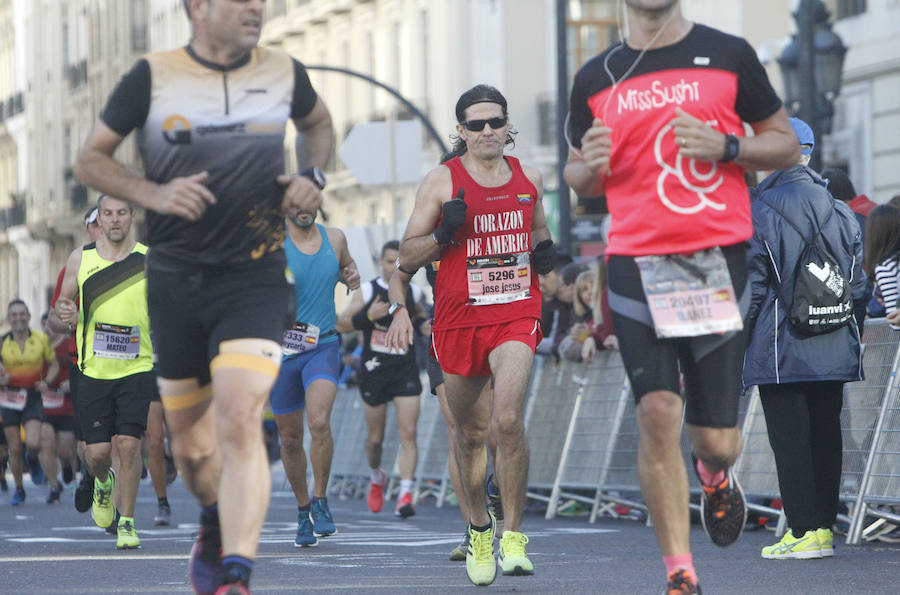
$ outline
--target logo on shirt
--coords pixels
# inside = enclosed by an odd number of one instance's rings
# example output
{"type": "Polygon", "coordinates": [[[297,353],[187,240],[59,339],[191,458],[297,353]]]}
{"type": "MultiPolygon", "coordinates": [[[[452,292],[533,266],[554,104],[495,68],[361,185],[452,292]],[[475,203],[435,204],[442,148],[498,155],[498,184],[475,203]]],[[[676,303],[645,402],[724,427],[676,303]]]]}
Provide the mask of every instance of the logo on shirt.
{"type": "Polygon", "coordinates": [[[518,194],[517,199],[520,204],[531,204],[532,202],[532,198],[530,194],[518,194]]]}
{"type": "MultiPolygon", "coordinates": [[[[663,205],[674,212],[682,214],[694,214],[708,207],[721,211],[727,208],[725,204],[714,201],[708,197],[723,184],[723,176],[718,170],[718,163],[684,158],[677,150],[673,153],[675,157],[674,164],[668,163],[664,158],[662,152],[663,143],[675,145],[674,134],[669,134],[672,130],[672,125],[666,124],[657,135],[654,144],[654,154],[657,164],[662,168],[657,180],[658,196],[663,205]],[[670,194],[673,187],[678,188],[673,182],[672,177],[681,187],[681,191],[677,192],[678,198],[673,198],[670,194]],[[685,195],[694,195],[697,199],[691,204],[683,204],[685,195]]],[[[712,126],[716,126],[716,120],[706,122],[712,126]]]]}
{"type": "Polygon", "coordinates": [[[162,133],[165,140],[169,143],[175,145],[185,145],[191,143],[191,126],[189,121],[181,115],[173,114],[168,117],[163,121],[162,128],[162,133]]]}

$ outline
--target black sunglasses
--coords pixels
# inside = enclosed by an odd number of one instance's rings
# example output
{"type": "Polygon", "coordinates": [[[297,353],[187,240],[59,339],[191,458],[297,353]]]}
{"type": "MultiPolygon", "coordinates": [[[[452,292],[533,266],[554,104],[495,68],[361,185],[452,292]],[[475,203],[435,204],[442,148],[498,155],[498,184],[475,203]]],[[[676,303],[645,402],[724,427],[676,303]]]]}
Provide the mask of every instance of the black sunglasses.
{"type": "Polygon", "coordinates": [[[469,120],[462,122],[462,123],[468,131],[479,132],[484,129],[485,124],[487,124],[493,129],[499,129],[506,125],[508,121],[508,116],[502,116],[486,119],[481,119],[469,120]]]}

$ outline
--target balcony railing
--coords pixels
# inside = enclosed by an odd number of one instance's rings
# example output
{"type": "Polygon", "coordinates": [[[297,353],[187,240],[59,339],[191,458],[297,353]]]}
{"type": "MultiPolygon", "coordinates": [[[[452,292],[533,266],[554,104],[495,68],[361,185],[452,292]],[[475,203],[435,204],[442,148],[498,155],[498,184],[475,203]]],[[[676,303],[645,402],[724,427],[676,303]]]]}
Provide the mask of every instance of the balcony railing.
{"type": "Polygon", "coordinates": [[[0,229],[6,229],[13,226],[24,224],[26,219],[26,210],[25,205],[21,203],[17,203],[10,207],[5,209],[0,209],[0,229]]]}
{"type": "Polygon", "coordinates": [[[24,111],[24,97],[22,92],[19,92],[0,101],[0,121],[11,118],[24,111]]]}

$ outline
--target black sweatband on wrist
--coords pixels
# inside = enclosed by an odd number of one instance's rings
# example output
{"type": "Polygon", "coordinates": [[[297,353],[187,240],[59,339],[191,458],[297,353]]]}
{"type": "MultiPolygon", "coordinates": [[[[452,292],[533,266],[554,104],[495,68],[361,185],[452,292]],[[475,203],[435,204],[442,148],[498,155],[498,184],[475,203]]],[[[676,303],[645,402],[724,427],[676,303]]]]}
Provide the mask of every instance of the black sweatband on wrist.
{"type": "Polygon", "coordinates": [[[362,330],[373,328],[373,323],[368,316],[368,308],[365,307],[352,316],[352,324],[355,329],[362,330]]]}
{"type": "Polygon", "coordinates": [[[418,268],[412,271],[410,271],[405,268],[400,264],[399,260],[398,258],[398,262],[396,264],[397,269],[411,277],[415,275],[418,270],[418,268]]]}

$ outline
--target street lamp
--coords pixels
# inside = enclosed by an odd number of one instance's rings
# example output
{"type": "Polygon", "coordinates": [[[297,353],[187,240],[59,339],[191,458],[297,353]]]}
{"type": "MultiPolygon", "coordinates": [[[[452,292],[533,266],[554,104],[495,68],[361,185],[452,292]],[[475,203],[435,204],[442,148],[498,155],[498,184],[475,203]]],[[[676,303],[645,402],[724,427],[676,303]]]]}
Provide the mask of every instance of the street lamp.
{"type": "Polygon", "coordinates": [[[800,0],[797,10],[793,15],[797,25],[797,32],[783,50],[778,59],[784,83],[787,107],[792,114],[802,119],[810,125],[815,135],[817,146],[809,165],[816,170],[820,169],[821,158],[822,134],[830,132],[834,110],[832,103],[839,93],[842,80],[843,63],[847,50],[839,36],[833,31],[829,22],[830,13],[820,0],[800,0]]]}

